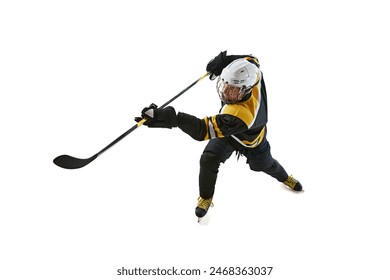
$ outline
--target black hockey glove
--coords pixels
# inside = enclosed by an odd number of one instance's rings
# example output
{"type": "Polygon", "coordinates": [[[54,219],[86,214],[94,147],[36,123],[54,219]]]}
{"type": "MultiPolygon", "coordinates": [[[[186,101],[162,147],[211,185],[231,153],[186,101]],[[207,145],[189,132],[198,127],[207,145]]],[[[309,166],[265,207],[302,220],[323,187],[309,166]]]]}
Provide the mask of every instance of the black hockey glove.
{"type": "Polygon", "coordinates": [[[143,124],[149,127],[168,128],[177,127],[178,123],[177,116],[175,109],[173,107],[169,106],[165,108],[157,108],[157,105],[153,104],[149,105],[151,106],[146,107],[142,110],[141,115],[143,117],[136,117],[135,120],[137,122],[141,121],[144,117],[148,120],[143,124]]]}
{"type": "Polygon", "coordinates": [[[211,74],[209,75],[210,80],[214,80],[216,77],[220,75],[222,71],[228,64],[226,64],[226,55],[227,51],[225,50],[211,60],[209,62],[206,67],[206,71],[211,74]]]}

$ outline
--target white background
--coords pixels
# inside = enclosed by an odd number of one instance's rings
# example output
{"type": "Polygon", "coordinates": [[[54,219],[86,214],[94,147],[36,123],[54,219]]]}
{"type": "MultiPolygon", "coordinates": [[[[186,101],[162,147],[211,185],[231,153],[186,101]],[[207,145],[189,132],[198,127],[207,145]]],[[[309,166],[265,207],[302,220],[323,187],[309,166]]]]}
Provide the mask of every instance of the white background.
{"type": "MultiPolygon", "coordinates": [[[[115,271],[123,266],[127,268],[197,268],[208,271],[211,266],[274,266],[272,273],[263,279],[389,279],[389,224],[388,134],[389,54],[388,27],[390,22],[385,1],[139,1],[2,1],[0,5],[0,120],[1,124],[0,153],[0,279],[169,279],[169,277],[117,276],[115,271]],[[93,155],[134,124],[133,119],[143,107],[153,102],[161,105],[205,73],[206,63],[224,49],[230,54],[254,54],[259,58],[267,87],[269,107],[269,138],[273,154],[289,172],[301,181],[306,191],[302,194],[295,194],[267,175],[250,171],[243,158],[238,161],[233,157],[221,167],[214,201],[215,205],[204,224],[199,225],[194,214],[198,192],[198,164],[205,142],[197,142],[177,129],[171,130],[139,128],[89,165],[79,170],[64,170],[51,163],[54,157],[64,154],[85,158],[93,155]]],[[[213,82],[205,79],[172,104],[177,110],[202,117],[218,113],[219,103],[213,82]]],[[[184,279],[220,279],[203,274],[184,279]]],[[[256,279],[260,277],[230,277],[226,279],[256,279]]]]}

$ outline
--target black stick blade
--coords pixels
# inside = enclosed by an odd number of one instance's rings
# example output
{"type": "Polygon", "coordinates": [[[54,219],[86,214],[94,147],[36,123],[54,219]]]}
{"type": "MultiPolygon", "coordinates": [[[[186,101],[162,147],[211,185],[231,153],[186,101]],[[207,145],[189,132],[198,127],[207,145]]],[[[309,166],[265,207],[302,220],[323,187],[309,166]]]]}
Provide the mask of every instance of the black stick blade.
{"type": "Polygon", "coordinates": [[[52,161],[58,166],[67,169],[76,169],[81,168],[87,165],[95,159],[97,158],[98,154],[86,159],[81,159],[77,158],[67,155],[62,155],[57,157],[52,161]]]}

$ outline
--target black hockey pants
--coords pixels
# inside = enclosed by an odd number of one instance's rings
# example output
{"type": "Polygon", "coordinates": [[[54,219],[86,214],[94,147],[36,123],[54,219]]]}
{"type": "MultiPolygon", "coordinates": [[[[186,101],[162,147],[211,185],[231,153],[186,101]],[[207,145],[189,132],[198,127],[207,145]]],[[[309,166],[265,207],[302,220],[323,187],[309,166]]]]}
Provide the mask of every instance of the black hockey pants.
{"type": "Polygon", "coordinates": [[[221,162],[224,163],[231,155],[235,151],[243,155],[247,158],[247,164],[249,164],[251,170],[264,172],[281,182],[285,181],[288,177],[288,176],[285,170],[279,162],[272,157],[270,150],[270,146],[266,138],[264,138],[261,144],[254,148],[246,148],[242,146],[231,137],[227,137],[223,138],[217,138],[210,140],[205,148],[200,160],[199,187],[200,196],[205,199],[213,197],[219,168],[221,162]]]}

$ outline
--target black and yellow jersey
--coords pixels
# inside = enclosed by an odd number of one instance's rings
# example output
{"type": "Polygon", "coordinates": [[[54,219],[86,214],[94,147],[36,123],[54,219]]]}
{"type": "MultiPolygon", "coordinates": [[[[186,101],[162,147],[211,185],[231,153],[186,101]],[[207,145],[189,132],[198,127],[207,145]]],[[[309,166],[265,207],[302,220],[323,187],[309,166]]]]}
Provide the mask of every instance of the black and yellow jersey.
{"type": "MultiPolygon", "coordinates": [[[[259,71],[260,76],[257,84],[247,96],[240,102],[232,104],[223,104],[219,114],[201,119],[181,112],[178,113],[178,127],[195,139],[200,141],[229,136],[245,147],[253,148],[260,144],[266,134],[267,112],[267,95],[264,80],[261,71],[259,71]]],[[[258,66],[256,59],[254,63],[258,66]]],[[[251,58],[247,60],[251,61],[251,58]]]]}

